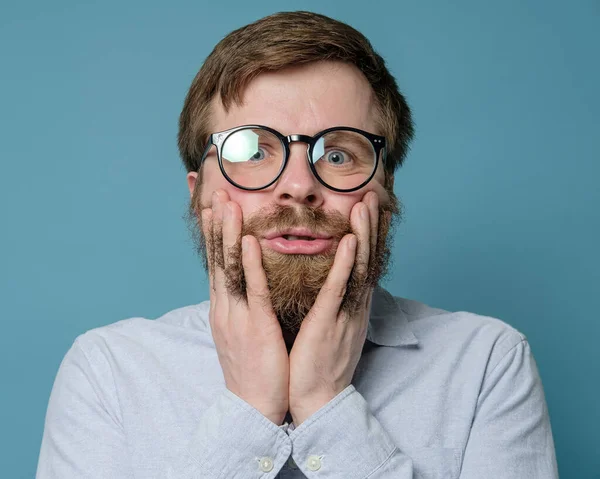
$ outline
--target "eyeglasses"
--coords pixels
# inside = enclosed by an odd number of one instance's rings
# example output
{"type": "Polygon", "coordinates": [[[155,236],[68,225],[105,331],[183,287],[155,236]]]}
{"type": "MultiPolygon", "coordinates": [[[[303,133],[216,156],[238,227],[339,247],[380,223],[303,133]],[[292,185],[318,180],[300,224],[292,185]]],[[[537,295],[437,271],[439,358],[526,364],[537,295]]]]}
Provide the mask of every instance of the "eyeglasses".
{"type": "Polygon", "coordinates": [[[286,166],[290,155],[290,143],[295,142],[307,143],[307,161],[312,172],[319,182],[328,188],[337,192],[349,192],[357,190],[366,185],[374,176],[379,161],[385,162],[386,146],[386,138],[351,127],[336,127],[327,129],[311,136],[297,134],[286,136],[271,128],[259,125],[246,125],[211,134],[200,162],[201,165],[214,144],[221,172],[230,183],[243,190],[259,190],[269,187],[278,180],[286,166]]]}

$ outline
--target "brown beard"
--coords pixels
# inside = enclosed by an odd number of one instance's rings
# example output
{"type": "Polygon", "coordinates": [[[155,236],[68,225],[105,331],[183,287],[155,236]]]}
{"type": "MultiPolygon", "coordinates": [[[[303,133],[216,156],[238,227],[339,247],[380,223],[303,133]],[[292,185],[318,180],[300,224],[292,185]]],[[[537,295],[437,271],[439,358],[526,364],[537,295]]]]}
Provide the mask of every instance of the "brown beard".
{"type": "MultiPolygon", "coordinates": [[[[315,231],[324,232],[332,236],[334,240],[330,251],[317,255],[283,254],[267,249],[262,249],[262,261],[265,271],[273,310],[278,318],[285,336],[296,336],[304,319],[314,303],[325,281],[333,263],[338,243],[344,235],[353,232],[349,220],[337,211],[327,212],[319,208],[299,207],[277,205],[263,208],[244,221],[241,234],[235,245],[228,250],[228,266],[225,267],[222,232],[214,231],[212,240],[207,241],[201,233],[202,229],[201,221],[197,220],[197,248],[203,259],[205,268],[208,272],[207,246],[210,250],[217,266],[224,270],[229,293],[242,301],[246,301],[246,283],[241,258],[241,236],[252,235],[259,239],[268,231],[296,227],[303,227],[315,231]]],[[[367,276],[360,277],[353,267],[340,309],[348,313],[348,317],[361,306],[367,290],[375,286],[386,273],[390,258],[390,245],[395,219],[401,219],[401,205],[392,192],[388,204],[380,205],[377,240],[376,245],[371,247],[367,276]]],[[[190,218],[194,208],[190,208],[190,218]]],[[[202,217],[194,214],[195,219],[202,217]]]]}

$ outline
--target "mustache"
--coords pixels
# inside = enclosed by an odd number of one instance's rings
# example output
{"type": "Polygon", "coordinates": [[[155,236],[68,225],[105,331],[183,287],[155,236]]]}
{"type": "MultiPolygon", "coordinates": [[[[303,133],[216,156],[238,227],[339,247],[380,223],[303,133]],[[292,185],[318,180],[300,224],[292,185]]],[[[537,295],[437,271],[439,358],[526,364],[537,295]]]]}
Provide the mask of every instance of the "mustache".
{"type": "Polygon", "coordinates": [[[242,235],[252,235],[258,238],[271,231],[289,229],[299,227],[308,229],[313,233],[324,233],[338,240],[347,234],[353,233],[349,219],[337,211],[326,211],[321,208],[314,208],[305,206],[297,207],[286,205],[274,205],[269,207],[263,207],[245,220],[242,225],[242,235]]]}

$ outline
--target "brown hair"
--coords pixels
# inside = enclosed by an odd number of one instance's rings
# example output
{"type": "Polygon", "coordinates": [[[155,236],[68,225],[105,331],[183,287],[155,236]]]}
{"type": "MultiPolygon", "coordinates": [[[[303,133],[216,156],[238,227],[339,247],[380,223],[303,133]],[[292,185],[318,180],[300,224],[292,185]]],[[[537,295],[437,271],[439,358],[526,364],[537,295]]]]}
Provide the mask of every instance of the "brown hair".
{"type": "Polygon", "coordinates": [[[185,100],[179,121],[178,145],[181,157],[187,171],[199,171],[201,155],[209,137],[210,102],[218,93],[226,112],[233,102],[240,105],[246,87],[252,79],[263,72],[280,70],[290,66],[325,60],[346,62],[355,65],[366,77],[374,92],[379,113],[379,128],[388,141],[386,177],[386,187],[391,190],[390,179],[394,170],[402,165],[408,149],[408,145],[413,136],[413,126],[410,109],[395,80],[386,67],[383,58],[375,52],[367,38],[351,26],[320,14],[300,11],[276,13],[233,31],[218,43],[195,77],[185,100]]]}

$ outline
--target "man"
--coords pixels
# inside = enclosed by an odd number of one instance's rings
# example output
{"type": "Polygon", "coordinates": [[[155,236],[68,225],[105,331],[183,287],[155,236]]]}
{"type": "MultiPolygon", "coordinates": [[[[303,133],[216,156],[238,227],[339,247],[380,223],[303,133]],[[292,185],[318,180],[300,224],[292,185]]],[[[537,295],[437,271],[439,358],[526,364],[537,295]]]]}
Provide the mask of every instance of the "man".
{"type": "Polygon", "coordinates": [[[82,334],[63,360],[50,398],[37,478],[371,478],[557,478],[554,447],[542,384],[525,336],[499,320],[463,312],[452,313],[393,296],[376,285],[387,264],[390,225],[401,210],[393,191],[393,172],[403,162],[412,133],[410,110],[384,63],[361,34],[349,26],[317,14],[298,12],[272,15],[231,33],[216,46],[192,83],[180,119],[179,144],[191,197],[190,210],[210,280],[210,301],[174,310],[154,321],[134,318],[82,334]]]}

